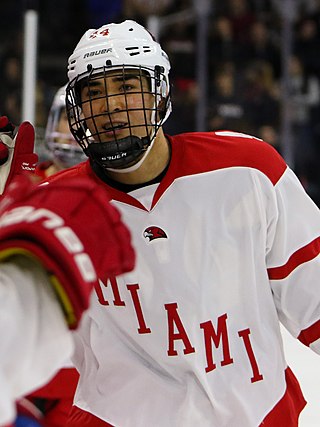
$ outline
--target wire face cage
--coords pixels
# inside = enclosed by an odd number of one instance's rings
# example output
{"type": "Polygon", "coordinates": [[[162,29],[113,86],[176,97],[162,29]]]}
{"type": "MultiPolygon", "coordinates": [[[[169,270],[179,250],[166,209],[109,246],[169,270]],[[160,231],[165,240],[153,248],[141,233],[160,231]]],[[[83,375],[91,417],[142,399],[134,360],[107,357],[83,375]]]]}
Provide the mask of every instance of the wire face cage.
{"type": "Polygon", "coordinates": [[[81,74],[71,81],[67,87],[67,113],[71,131],[74,137],[88,156],[105,168],[119,168],[126,167],[135,162],[151,144],[164,120],[169,107],[169,95],[163,67],[159,66],[152,68],[130,65],[118,67],[106,66],[93,69],[81,74]]]}

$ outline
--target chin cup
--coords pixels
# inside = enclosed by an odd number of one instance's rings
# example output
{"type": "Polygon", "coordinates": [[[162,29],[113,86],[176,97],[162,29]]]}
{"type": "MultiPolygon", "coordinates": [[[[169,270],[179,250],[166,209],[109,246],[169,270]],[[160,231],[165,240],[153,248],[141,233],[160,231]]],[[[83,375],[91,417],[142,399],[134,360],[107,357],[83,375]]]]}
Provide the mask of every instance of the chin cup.
{"type": "Polygon", "coordinates": [[[86,147],[85,152],[88,157],[101,166],[106,169],[111,168],[119,169],[127,167],[131,165],[140,158],[142,154],[146,151],[151,142],[148,136],[140,138],[136,136],[128,136],[128,137],[108,142],[92,143],[86,147]]]}

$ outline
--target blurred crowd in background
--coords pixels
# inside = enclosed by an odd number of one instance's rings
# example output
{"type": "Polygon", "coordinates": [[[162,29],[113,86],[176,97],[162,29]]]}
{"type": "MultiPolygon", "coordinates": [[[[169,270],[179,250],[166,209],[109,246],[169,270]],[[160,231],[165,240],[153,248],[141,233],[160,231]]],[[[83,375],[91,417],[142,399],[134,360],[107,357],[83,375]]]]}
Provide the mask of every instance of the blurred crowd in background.
{"type": "MultiPolygon", "coordinates": [[[[271,144],[281,153],[281,86],[283,66],[281,47],[282,23],[280,7],[282,0],[211,0],[212,6],[209,14],[207,47],[208,55],[207,110],[205,120],[207,130],[227,129],[255,135],[271,144]]],[[[37,3],[39,18],[36,126],[38,139],[41,144],[41,131],[45,128],[48,113],[55,91],[67,81],[66,72],[67,60],[83,33],[89,28],[96,28],[108,22],[119,22],[124,19],[134,19],[146,26],[151,15],[166,16],[192,10],[194,4],[192,0],[42,0],[37,3]]],[[[289,64],[289,83],[290,117],[294,150],[294,169],[311,197],[320,207],[320,122],[318,118],[320,109],[320,0],[291,0],[295,7],[292,12],[293,32],[292,51],[289,64]]],[[[196,75],[197,39],[197,20],[188,18],[174,24],[159,35],[159,40],[169,56],[172,64],[171,78],[173,103],[173,112],[165,127],[168,134],[196,130],[196,109],[199,93],[196,75]]],[[[21,120],[22,67],[23,55],[23,13],[27,1],[2,0],[2,17],[0,29],[0,72],[1,76],[0,93],[0,114],[8,115],[13,122],[18,124],[21,120]]]]}

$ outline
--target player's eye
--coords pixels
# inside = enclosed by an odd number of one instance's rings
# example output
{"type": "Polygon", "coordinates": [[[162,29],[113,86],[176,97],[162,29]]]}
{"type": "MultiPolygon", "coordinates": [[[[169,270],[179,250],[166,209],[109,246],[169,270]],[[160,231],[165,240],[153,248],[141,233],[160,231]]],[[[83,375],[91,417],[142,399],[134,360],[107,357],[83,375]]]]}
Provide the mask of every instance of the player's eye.
{"type": "Polygon", "coordinates": [[[125,92],[129,92],[133,90],[135,90],[135,89],[134,85],[130,84],[131,83],[127,83],[122,85],[121,86],[121,91],[125,92]]]}
{"type": "Polygon", "coordinates": [[[87,96],[90,98],[97,98],[103,95],[102,89],[101,91],[99,88],[90,88],[89,90],[88,88],[87,96]]]}
{"type": "Polygon", "coordinates": [[[85,100],[96,99],[103,96],[103,91],[101,87],[91,86],[93,87],[88,86],[84,88],[82,92],[82,98],[85,100]]]}

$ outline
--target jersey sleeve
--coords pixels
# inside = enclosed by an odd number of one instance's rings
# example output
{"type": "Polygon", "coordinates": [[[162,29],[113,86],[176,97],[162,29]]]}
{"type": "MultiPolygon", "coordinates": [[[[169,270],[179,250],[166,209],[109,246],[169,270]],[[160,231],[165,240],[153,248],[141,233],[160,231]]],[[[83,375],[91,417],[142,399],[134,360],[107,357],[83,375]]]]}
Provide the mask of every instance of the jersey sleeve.
{"type": "Polygon", "coordinates": [[[320,355],[320,259],[319,255],[320,249],[320,212],[318,208],[306,193],[295,174],[288,167],[275,186],[275,192],[274,199],[271,203],[274,207],[268,226],[267,270],[279,318],[282,323],[294,337],[298,339],[304,344],[320,355]]]}
{"type": "Polygon", "coordinates": [[[38,266],[26,258],[21,258],[13,263],[4,263],[0,265],[0,334],[1,338],[0,355],[0,425],[8,424],[15,419],[15,400],[41,386],[52,378],[67,357],[71,357],[73,349],[73,342],[71,333],[68,329],[58,302],[51,288],[48,283],[46,273],[38,266]]]}

